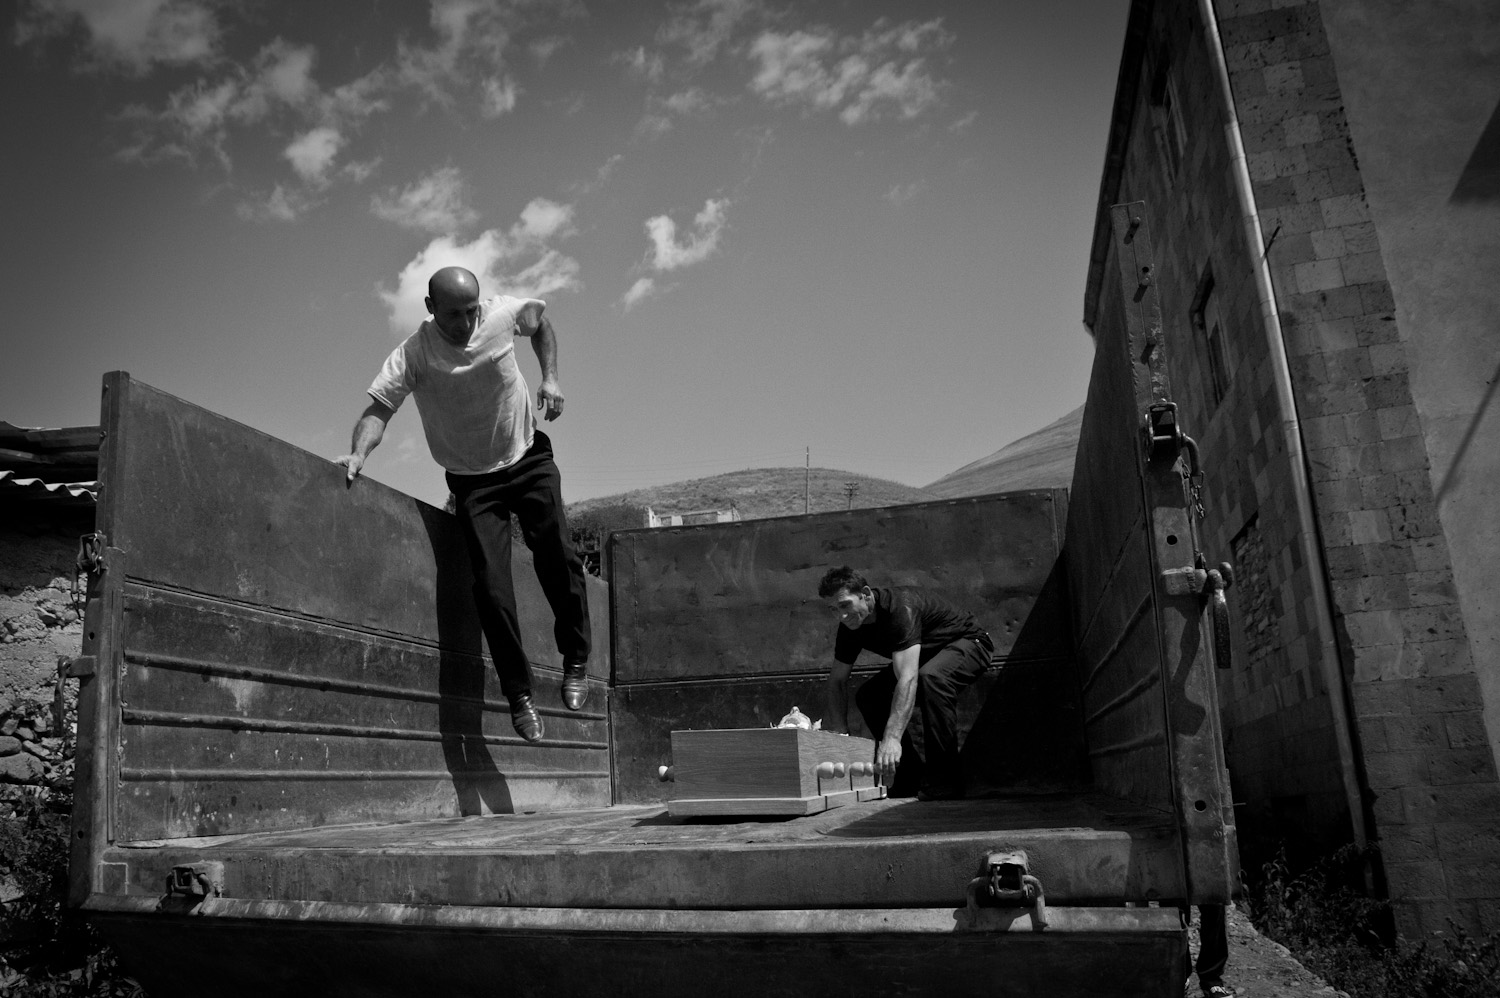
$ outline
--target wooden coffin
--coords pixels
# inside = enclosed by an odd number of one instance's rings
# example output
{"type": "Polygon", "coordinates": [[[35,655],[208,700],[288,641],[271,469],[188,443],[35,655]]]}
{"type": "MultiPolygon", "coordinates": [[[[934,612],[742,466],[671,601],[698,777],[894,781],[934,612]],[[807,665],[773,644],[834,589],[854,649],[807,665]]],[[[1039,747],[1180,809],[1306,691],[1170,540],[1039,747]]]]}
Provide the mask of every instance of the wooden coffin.
{"type": "Polygon", "coordinates": [[[875,744],[871,739],[822,731],[790,728],[768,728],[672,731],[671,738],[675,792],[667,807],[673,816],[730,815],[805,815],[856,802],[884,797],[886,789],[877,782],[874,764],[875,744]]]}

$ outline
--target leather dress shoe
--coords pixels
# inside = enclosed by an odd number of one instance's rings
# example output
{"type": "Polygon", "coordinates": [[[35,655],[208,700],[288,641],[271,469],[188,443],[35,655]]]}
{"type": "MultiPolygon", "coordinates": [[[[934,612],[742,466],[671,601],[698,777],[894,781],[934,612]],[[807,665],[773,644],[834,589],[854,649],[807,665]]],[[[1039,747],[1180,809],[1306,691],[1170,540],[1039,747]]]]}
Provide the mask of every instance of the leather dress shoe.
{"type": "Polygon", "coordinates": [[[581,709],[588,698],[589,692],[587,681],[586,663],[565,662],[563,668],[563,679],[561,689],[564,705],[570,710],[576,711],[581,709]]]}
{"type": "Polygon", "coordinates": [[[518,734],[528,742],[537,743],[543,738],[544,730],[542,718],[533,703],[531,694],[527,693],[510,698],[510,709],[513,725],[518,734]]]}

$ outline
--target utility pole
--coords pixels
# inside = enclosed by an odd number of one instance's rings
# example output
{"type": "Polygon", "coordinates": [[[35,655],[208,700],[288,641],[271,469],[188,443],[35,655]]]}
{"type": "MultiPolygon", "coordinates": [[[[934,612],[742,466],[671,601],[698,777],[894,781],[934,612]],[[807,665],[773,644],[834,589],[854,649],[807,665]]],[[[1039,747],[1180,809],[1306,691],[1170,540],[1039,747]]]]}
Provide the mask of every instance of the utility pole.
{"type": "Polygon", "coordinates": [[[810,445],[806,447],[805,466],[805,479],[804,512],[805,514],[810,512],[810,445]]]}
{"type": "Polygon", "coordinates": [[[846,509],[852,510],[852,502],[854,498],[858,493],[860,488],[860,483],[857,481],[846,481],[843,490],[847,498],[847,502],[846,509]]]}

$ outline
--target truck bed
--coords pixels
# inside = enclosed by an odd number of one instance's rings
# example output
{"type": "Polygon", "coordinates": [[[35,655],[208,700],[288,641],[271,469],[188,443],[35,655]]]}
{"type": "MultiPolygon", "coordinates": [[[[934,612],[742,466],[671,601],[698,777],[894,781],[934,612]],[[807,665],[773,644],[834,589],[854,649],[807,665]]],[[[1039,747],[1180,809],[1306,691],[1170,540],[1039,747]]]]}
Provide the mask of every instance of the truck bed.
{"type": "Polygon", "coordinates": [[[1025,848],[1051,903],[1082,904],[1168,896],[1181,862],[1172,814],[1086,791],[941,802],[889,798],[788,819],[673,818],[661,804],[337,826],[121,844],[107,858],[129,869],[129,893],[158,893],[170,866],[215,860],[224,863],[224,896],[276,900],[551,907],[740,909],[958,905],[989,849],[1025,848]]]}

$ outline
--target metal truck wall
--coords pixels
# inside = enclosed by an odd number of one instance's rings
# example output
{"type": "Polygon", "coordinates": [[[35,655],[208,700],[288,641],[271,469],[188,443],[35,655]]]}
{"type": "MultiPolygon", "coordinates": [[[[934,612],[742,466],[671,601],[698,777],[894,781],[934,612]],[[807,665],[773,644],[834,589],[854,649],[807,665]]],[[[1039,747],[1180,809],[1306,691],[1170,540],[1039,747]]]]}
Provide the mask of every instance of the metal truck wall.
{"type": "Polygon", "coordinates": [[[1214,666],[1206,638],[1203,595],[1166,581],[1192,575],[1197,541],[1184,474],[1187,458],[1180,442],[1146,449],[1147,409],[1170,401],[1150,234],[1141,205],[1117,205],[1111,210],[1113,237],[1095,334],[1096,348],[1070,498],[1066,548],[1090,767],[1096,787],[1126,798],[1177,812],[1181,824],[1192,901],[1226,900],[1238,871],[1229,786],[1223,767],[1214,666]]]}
{"type": "MultiPolygon", "coordinates": [[[[106,377],[98,525],[105,536],[104,570],[95,582],[90,637],[97,641],[97,674],[85,683],[88,803],[96,818],[88,833],[118,842],[377,819],[385,821],[540,807],[608,804],[607,725],[604,713],[571,714],[555,706],[558,679],[550,616],[522,544],[513,567],[525,640],[539,675],[549,737],[540,747],[521,747],[484,650],[470,591],[472,574],[454,517],[365,478],[346,488],[342,469],[322,458],[116,374],[106,377]]],[[[605,586],[593,585],[597,680],[607,677],[605,586]]]]}
{"type": "MultiPolygon", "coordinates": [[[[774,724],[794,703],[815,719],[825,712],[825,684],[837,624],[815,592],[827,568],[849,563],[875,585],[921,585],[938,590],[974,613],[995,639],[996,653],[990,673],[960,700],[965,777],[971,791],[1021,783],[1037,786],[1071,784],[1083,774],[1076,683],[1072,668],[1066,593],[1058,562],[1067,496],[1058,490],[1014,493],[935,503],[702,526],[618,532],[610,540],[615,661],[614,761],[617,801],[642,802],[667,796],[655,779],[656,767],[669,761],[668,734],[675,728],[750,727],[774,724]]],[[[856,680],[886,663],[866,656],[856,669],[856,680]]]]}

